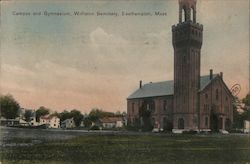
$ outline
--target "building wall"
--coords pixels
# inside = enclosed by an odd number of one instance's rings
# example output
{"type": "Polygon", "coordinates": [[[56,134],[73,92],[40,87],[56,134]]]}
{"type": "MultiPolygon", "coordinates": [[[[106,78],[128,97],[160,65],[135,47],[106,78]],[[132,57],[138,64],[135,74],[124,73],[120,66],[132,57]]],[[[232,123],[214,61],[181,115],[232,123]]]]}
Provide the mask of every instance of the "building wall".
{"type": "Polygon", "coordinates": [[[58,117],[52,116],[54,117],[46,118],[40,118],[40,122],[39,123],[40,125],[45,124],[46,124],[50,127],[48,128],[60,128],[60,119],[58,117]]]}
{"type": "Polygon", "coordinates": [[[127,100],[127,108],[128,124],[130,125],[141,124],[141,120],[139,114],[139,110],[143,103],[153,101],[154,103],[154,108],[151,113],[152,124],[156,127],[163,128],[167,121],[172,122],[173,102],[173,96],[165,96],[161,97],[157,97],[147,98],[135,99],[127,100]]]}
{"type": "Polygon", "coordinates": [[[233,107],[232,103],[233,99],[226,87],[223,83],[220,76],[217,77],[212,81],[210,85],[209,85],[201,92],[200,97],[200,128],[203,129],[209,129],[213,128],[210,126],[212,119],[211,121],[211,116],[213,113],[218,117],[218,121],[222,120],[222,123],[218,123],[218,124],[222,124],[217,126],[220,129],[228,129],[227,124],[229,120],[231,125],[233,121],[233,107]]]}
{"type": "MultiPolygon", "coordinates": [[[[128,124],[136,126],[136,123],[141,123],[141,120],[139,116],[139,110],[143,103],[149,101],[153,101],[155,105],[155,109],[151,112],[151,117],[154,127],[162,128],[166,127],[166,122],[170,122],[174,125],[178,125],[180,120],[183,119],[185,125],[184,130],[196,130],[199,128],[202,130],[211,130],[211,121],[212,109],[214,113],[218,118],[218,129],[227,129],[227,122],[229,121],[231,125],[233,121],[233,114],[232,97],[226,86],[222,80],[220,76],[218,76],[200,93],[200,112],[195,113],[181,112],[175,113],[175,117],[173,117],[174,106],[173,105],[173,96],[167,96],[147,98],[131,99],[127,100],[127,104],[128,124]],[[220,119],[222,121],[221,128],[219,124],[220,119]],[[164,101],[166,106],[164,110],[164,101]],[[197,128],[194,129],[195,124],[197,128]]],[[[180,129],[180,127],[176,126],[175,129],[180,129]]]]}
{"type": "Polygon", "coordinates": [[[72,117],[71,119],[67,119],[62,122],[61,127],[62,128],[67,128],[65,129],[70,128],[75,128],[76,126],[75,127],[75,123],[72,117]]]}
{"type": "Polygon", "coordinates": [[[60,119],[56,117],[52,117],[50,120],[50,128],[60,128],[60,119]]]}

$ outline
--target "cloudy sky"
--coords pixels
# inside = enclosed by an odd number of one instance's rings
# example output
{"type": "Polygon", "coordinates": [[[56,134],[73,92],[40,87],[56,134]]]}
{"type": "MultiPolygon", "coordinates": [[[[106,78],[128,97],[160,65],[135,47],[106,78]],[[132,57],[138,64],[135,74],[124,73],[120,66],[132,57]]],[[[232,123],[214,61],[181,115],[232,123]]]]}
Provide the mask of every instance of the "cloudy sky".
{"type": "MultiPolygon", "coordinates": [[[[6,0],[1,2],[1,62],[0,82],[2,94],[10,93],[15,97],[22,107],[35,109],[42,105],[58,111],[66,109],[78,109],[83,112],[87,112],[96,107],[109,111],[126,111],[126,99],[133,91],[139,87],[139,79],[144,83],[161,81],[173,79],[173,54],[171,26],[178,22],[178,0],[130,0],[116,1],[110,0],[102,1],[98,0],[90,1],[52,1],[6,0]],[[122,16],[121,12],[150,12],[153,16],[122,16]],[[58,16],[44,16],[44,11],[69,13],[72,15],[58,16]],[[120,14],[117,16],[97,16],[95,12],[114,12],[120,14]],[[74,16],[74,11],[95,13],[91,16],[74,16]],[[168,16],[154,16],[155,11],[165,12],[168,16]],[[15,15],[21,12],[32,14],[28,16],[15,15]],[[42,14],[34,16],[34,12],[42,14]]],[[[197,22],[204,24],[204,38],[201,56],[201,75],[207,74],[212,67],[215,73],[224,72],[224,79],[229,88],[236,83],[241,84],[240,98],[248,93],[249,75],[249,0],[198,0],[197,7],[197,22]]]]}

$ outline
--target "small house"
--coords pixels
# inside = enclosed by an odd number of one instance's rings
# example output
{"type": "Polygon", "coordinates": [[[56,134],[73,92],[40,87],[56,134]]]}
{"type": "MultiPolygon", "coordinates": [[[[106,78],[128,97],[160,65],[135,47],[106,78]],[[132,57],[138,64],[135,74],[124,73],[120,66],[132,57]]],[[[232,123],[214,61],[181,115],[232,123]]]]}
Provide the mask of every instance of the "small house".
{"type": "Polygon", "coordinates": [[[57,116],[47,115],[45,116],[41,116],[40,119],[40,125],[46,124],[48,127],[49,128],[60,128],[60,120],[57,116]]]}
{"type": "Polygon", "coordinates": [[[119,128],[123,127],[123,119],[120,117],[106,117],[102,118],[98,121],[100,121],[100,125],[104,128],[119,128]]]}
{"type": "Polygon", "coordinates": [[[244,123],[244,133],[250,133],[250,121],[249,120],[245,120],[244,123]]]}
{"type": "Polygon", "coordinates": [[[68,119],[64,120],[61,124],[61,128],[68,129],[77,127],[76,126],[73,118],[68,119]]]}

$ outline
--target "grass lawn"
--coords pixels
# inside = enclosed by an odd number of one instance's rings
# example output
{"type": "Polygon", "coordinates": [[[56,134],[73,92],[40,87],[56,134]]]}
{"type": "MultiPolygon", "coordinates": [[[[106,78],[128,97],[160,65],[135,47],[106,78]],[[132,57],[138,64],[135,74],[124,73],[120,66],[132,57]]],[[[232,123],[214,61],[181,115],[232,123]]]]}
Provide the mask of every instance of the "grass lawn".
{"type": "MultiPolygon", "coordinates": [[[[24,146],[6,147],[1,150],[1,159],[2,163],[137,163],[199,163],[250,163],[250,136],[216,135],[210,135],[206,136],[196,135],[88,135],[64,141],[50,141],[36,144],[32,146],[24,146]]],[[[29,142],[28,140],[22,141],[18,140],[15,142],[29,142]]]]}

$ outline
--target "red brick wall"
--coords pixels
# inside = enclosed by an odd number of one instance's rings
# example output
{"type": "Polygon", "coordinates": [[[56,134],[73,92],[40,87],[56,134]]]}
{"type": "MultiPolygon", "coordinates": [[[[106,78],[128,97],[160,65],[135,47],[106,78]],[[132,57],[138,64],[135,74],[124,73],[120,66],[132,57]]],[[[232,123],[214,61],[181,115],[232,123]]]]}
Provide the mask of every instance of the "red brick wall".
{"type": "Polygon", "coordinates": [[[233,114],[232,97],[231,97],[229,92],[228,92],[219,76],[217,78],[213,80],[213,82],[202,91],[200,95],[200,128],[205,129],[209,129],[210,127],[210,118],[211,110],[214,109],[215,114],[222,118],[223,120],[223,129],[225,129],[225,123],[226,119],[229,119],[232,123],[233,121],[233,114]],[[208,117],[208,126],[205,125],[205,117],[208,117]],[[218,96],[216,99],[216,89],[218,92],[218,96]]]}
{"type": "MultiPolygon", "coordinates": [[[[152,113],[151,115],[155,122],[155,123],[159,122],[158,123],[162,129],[164,125],[163,124],[164,116],[167,119],[172,121],[173,103],[173,96],[165,96],[163,97],[159,97],[147,98],[147,100],[153,100],[155,105],[155,109],[152,113]],[[166,101],[166,107],[164,110],[164,101],[166,101]]],[[[143,99],[133,99],[127,100],[127,106],[128,122],[131,122],[133,125],[135,122],[136,118],[139,119],[139,109],[142,104],[146,99],[142,98],[143,99]]]]}

